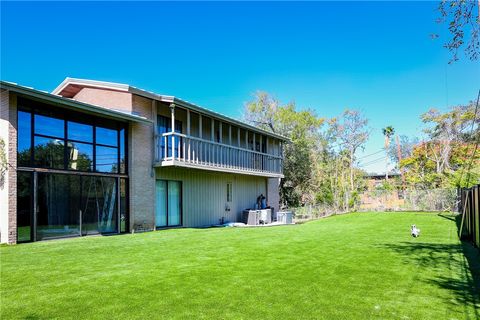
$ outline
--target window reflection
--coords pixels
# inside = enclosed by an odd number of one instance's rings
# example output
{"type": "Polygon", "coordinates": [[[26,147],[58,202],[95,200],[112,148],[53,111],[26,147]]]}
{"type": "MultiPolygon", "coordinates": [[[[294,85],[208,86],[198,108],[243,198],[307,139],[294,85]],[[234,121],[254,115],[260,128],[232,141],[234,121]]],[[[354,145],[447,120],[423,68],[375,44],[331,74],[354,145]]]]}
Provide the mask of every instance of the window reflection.
{"type": "Polygon", "coordinates": [[[85,142],[93,143],[93,126],[69,121],[67,125],[68,139],[71,140],[75,140],[85,142]]]}
{"type": "Polygon", "coordinates": [[[93,145],[75,142],[69,142],[68,145],[69,165],[69,169],[83,171],[91,171],[93,166],[93,145]]]}
{"type": "Polygon", "coordinates": [[[119,179],[120,181],[120,189],[119,187],[120,195],[120,232],[127,232],[128,230],[128,218],[127,197],[127,183],[126,179],[119,179]]]}
{"type": "Polygon", "coordinates": [[[119,148],[120,156],[120,173],[125,173],[126,171],[126,167],[125,148],[125,131],[126,130],[122,129],[120,131],[120,144],[119,148]]]}
{"type": "Polygon", "coordinates": [[[117,232],[118,219],[117,210],[117,192],[116,179],[108,177],[91,177],[83,176],[81,185],[82,191],[81,205],[82,211],[82,235],[101,233],[106,233],[117,232]]]}
{"type": "Polygon", "coordinates": [[[35,115],[34,118],[35,134],[45,135],[64,139],[64,120],[49,117],[40,115],[35,115]]]}
{"type": "Polygon", "coordinates": [[[117,142],[118,135],[118,131],[116,130],[99,127],[96,127],[96,143],[99,144],[107,145],[112,146],[118,146],[118,140],[117,142]]]}
{"type": "Polygon", "coordinates": [[[76,192],[72,192],[71,187],[77,190],[80,183],[80,177],[71,175],[39,173],[38,178],[37,233],[37,240],[67,236],[80,235],[80,214],[78,204],[78,200],[76,192]]]}
{"type": "MultiPolygon", "coordinates": [[[[22,110],[18,110],[18,166],[32,166],[45,168],[75,170],[80,171],[93,171],[111,173],[126,173],[125,128],[113,129],[102,127],[96,127],[92,120],[92,124],[88,124],[41,115],[22,110]]],[[[82,118],[78,121],[86,121],[82,118]]]]}
{"type": "Polygon", "coordinates": [[[35,136],[34,141],[34,158],[35,166],[40,167],[62,169],[64,168],[64,141],[57,139],[35,136]]]}
{"type": "Polygon", "coordinates": [[[29,166],[31,157],[31,114],[23,111],[18,111],[18,140],[17,149],[18,155],[17,159],[18,163],[18,166],[29,166]]]}
{"type": "Polygon", "coordinates": [[[17,174],[17,241],[20,242],[31,241],[31,228],[32,206],[32,174],[29,172],[25,172],[19,171],[17,174]]]}
{"type": "Polygon", "coordinates": [[[98,146],[96,148],[96,171],[101,172],[118,172],[118,150],[117,148],[98,146]]]}

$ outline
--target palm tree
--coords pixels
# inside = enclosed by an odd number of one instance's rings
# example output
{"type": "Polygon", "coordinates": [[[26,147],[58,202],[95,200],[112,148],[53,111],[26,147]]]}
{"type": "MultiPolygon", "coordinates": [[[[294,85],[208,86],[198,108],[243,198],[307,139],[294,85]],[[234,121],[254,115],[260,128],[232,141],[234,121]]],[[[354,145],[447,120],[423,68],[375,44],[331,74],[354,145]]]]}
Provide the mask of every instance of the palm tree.
{"type": "Polygon", "coordinates": [[[395,131],[393,127],[392,126],[388,126],[382,129],[383,134],[385,137],[385,145],[386,161],[386,168],[385,175],[387,181],[388,179],[388,150],[390,143],[390,138],[394,135],[395,131]]]}

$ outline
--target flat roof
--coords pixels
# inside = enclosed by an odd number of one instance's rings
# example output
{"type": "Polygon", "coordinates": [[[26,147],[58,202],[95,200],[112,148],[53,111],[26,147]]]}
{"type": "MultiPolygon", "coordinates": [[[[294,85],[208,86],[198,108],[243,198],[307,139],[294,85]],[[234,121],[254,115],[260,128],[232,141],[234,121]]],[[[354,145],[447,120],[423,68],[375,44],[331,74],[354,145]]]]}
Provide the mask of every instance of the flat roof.
{"type": "Polygon", "coordinates": [[[52,92],[52,94],[72,98],[83,88],[101,88],[116,91],[127,92],[166,103],[172,103],[177,105],[221,120],[225,122],[239,126],[269,136],[285,141],[289,141],[288,138],[279,134],[261,129],[236,119],[208,109],[174,96],[164,95],[141,89],[125,84],[101,81],[85,79],[72,78],[66,77],[52,92]]]}
{"type": "Polygon", "coordinates": [[[1,80],[0,83],[0,88],[14,92],[24,96],[41,100],[65,107],[68,107],[72,109],[92,114],[106,117],[118,120],[130,121],[144,123],[152,123],[152,121],[144,117],[95,105],[89,104],[51,93],[20,85],[14,83],[1,80]]]}

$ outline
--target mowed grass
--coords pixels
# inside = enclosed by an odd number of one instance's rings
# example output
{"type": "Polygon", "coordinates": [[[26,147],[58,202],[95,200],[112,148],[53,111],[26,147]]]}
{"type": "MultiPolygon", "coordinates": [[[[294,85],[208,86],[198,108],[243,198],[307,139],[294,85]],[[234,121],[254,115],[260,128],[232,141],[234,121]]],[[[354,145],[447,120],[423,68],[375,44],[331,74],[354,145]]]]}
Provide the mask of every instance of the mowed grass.
{"type": "Polygon", "coordinates": [[[265,228],[236,228],[180,229],[106,237],[90,237],[42,242],[1,247],[1,319],[313,319],[479,319],[480,258],[478,250],[458,240],[456,222],[452,215],[431,213],[355,213],[332,217],[300,225],[265,228]],[[422,231],[421,238],[413,239],[409,233],[410,224],[416,224],[422,231]]]}

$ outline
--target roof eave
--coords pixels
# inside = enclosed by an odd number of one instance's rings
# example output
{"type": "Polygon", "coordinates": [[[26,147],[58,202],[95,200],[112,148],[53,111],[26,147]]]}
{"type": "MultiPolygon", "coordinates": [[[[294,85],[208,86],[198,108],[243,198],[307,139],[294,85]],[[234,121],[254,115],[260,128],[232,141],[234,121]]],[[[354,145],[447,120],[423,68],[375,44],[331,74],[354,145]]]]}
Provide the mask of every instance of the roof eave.
{"type": "Polygon", "coordinates": [[[184,100],[174,96],[161,95],[125,84],[116,83],[85,79],[72,78],[66,77],[59,86],[52,91],[53,94],[59,94],[69,85],[79,85],[88,87],[89,86],[106,89],[126,92],[167,103],[174,103],[189,109],[194,110],[200,113],[206,114],[232,124],[269,136],[273,137],[280,140],[288,142],[290,141],[287,137],[255,127],[246,123],[210,110],[184,100]]]}
{"type": "Polygon", "coordinates": [[[49,102],[69,106],[79,110],[94,114],[100,115],[115,119],[120,119],[126,121],[131,121],[143,123],[152,123],[152,121],[146,118],[134,115],[89,104],[66,98],[50,93],[37,90],[32,88],[26,87],[13,83],[4,81],[0,81],[0,88],[4,89],[49,102]]]}
{"type": "Polygon", "coordinates": [[[169,97],[162,97],[165,99],[161,101],[177,104],[186,108],[202,113],[207,114],[213,117],[222,119],[223,121],[239,126],[243,128],[247,128],[250,130],[273,137],[280,140],[288,142],[291,141],[287,137],[267,131],[258,128],[240,121],[209,110],[204,108],[176,97],[167,96],[169,97]]]}

